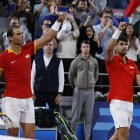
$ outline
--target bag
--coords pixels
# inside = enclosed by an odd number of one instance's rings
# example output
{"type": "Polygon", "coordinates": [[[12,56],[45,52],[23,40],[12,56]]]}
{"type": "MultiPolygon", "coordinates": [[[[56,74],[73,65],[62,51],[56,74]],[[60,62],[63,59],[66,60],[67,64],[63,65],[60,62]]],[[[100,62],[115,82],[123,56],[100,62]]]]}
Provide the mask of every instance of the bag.
{"type": "Polygon", "coordinates": [[[61,133],[61,137],[62,135],[65,139],[66,140],[78,140],[78,139],[68,123],[67,122],[62,115],[59,114],[61,113],[55,112],[54,111],[49,109],[39,108],[40,109],[35,109],[35,123],[38,127],[43,128],[50,128],[56,126],[60,133],[61,133]]]}
{"type": "Polygon", "coordinates": [[[58,128],[59,132],[63,135],[66,140],[78,140],[78,139],[73,131],[70,126],[64,118],[64,117],[61,116],[60,113],[56,112],[54,112],[55,119],[57,128],[58,128]]]}
{"type": "Polygon", "coordinates": [[[54,111],[50,109],[38,108],[40,109],[35,109],[35,122],[36,126],[40,127],[41,128],[50,128],[55,126],[55,122],[54,111]]]}

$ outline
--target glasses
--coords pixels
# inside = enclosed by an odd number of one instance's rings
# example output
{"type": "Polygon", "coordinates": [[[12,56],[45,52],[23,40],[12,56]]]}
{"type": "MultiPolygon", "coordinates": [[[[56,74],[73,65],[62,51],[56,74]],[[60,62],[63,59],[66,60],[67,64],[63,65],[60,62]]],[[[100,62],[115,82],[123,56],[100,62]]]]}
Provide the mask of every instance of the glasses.
{"type": "Polygon", "coordinates": [[[51,27],[52,24],[46,23],[42,25],[45,25],[43,26],[51,27]]]}

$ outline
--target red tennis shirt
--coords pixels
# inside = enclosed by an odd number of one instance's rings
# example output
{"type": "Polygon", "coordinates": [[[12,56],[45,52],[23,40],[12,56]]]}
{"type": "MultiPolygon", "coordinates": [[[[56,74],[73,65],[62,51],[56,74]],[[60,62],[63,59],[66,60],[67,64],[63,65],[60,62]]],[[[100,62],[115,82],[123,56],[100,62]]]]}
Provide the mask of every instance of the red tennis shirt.
{"type": "Polygon", "coordinates": [[[36,50],[35,46],[33,42],[27,44],[22,46],[21,49],[21,53],[17,55],[10,49],[6,50],[5,52],[0,55],[0,70],[3,71],[4,79],[5,77],[6,85],[4,95],[5,96],[17,98],[28,98],[32,97],[31,89],[30,85],[31,69],[31,55],[33,55],[34,54],[36,50]]]}
{"type": "Polygon", "coordinates": [[[131,60],[126,57],[128,62],[126,65],[123,61],[118,55],[114,56],[114,57],[111,62],[105,62],[106,64],[107,71],[109,79],[110,84],[110,88],[107,100],[110,102],[112,99],[116,99],[124,101],[133,102],[133,86],[136,75],[139,74],[138,68],[137,67],[135,63],[131,60]]]}

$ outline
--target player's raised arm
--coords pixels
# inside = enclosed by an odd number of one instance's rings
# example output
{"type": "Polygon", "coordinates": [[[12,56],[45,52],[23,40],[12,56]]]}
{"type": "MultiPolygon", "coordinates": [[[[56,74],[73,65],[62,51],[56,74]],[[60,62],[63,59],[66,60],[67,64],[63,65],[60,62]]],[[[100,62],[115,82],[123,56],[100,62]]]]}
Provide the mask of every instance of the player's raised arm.
{"type": "Polygon", "coordinates": [[[109,41],[109,44],[107,50],[106,58],[106,62],[110,62],[114,56],[114,49],[116,45],[118,39],[122,31],[122,30],[126,28],[126,23],[124,22],[120,22],[118,29],[116,30],[109,41]]]}
{"type": "Polygon", "coordinates": [[[66,14],[65,13],[61,13],[56,21],[48,32],[39,38],[40,39],[35,40],[36,48],[37,50],[43,47],[50,41],[55,37],[56,37],[57,33],[58,32],[62,22],[65,18],[66,14]]]}

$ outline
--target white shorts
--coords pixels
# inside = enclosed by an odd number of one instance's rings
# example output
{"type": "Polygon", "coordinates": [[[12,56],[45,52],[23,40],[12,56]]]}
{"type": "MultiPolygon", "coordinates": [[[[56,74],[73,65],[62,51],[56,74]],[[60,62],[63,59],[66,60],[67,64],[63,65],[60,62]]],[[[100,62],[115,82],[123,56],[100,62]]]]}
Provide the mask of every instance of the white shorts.
{"type": "Polygon", "coordinates": [[[35,117],[34,108],[33,99],[31,98],[24,99],[20,99],[9,97],[5,97],[3,98],[2,99],[2,112],[11,119],[12,123],[12,124],[6,119],[5,118],[6,122],[6,126],[7,128],[16,127],[18,128],[21,122],[22,123],[35,123],[35,117]]]}
{"type": "Polygon", "coordinates": [[[133,110],[133,103],[125,101],[117,100],[112,100],[110,104],[110,111],[112,115],[114,121],[115,127],[115,128],[126,127],[130,128],[131,122],[132,122],[133,110]]]}

